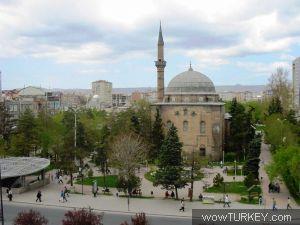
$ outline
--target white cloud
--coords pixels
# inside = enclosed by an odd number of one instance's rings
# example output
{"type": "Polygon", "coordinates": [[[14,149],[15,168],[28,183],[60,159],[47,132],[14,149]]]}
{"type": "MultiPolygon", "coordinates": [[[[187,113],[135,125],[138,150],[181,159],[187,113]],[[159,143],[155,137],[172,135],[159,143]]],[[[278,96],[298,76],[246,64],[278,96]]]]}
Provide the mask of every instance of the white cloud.
{"type": "Polygon", "coordinates": [[[258,76],[261,76],[262,74],[269,75],[276,71],[277,68],[281,67],[289,71],[291,70],[291,63],[286,61],[279,61],[270,63],[252,62],[237,62],[236,65],[249,71],[252,72],[258,76]]]}

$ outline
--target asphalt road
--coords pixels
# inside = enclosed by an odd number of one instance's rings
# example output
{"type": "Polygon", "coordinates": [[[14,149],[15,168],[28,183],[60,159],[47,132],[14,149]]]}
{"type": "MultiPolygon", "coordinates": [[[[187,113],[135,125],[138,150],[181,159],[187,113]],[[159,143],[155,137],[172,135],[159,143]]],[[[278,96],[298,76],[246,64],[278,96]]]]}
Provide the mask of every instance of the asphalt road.
{"type": "MultiPolygon", "coordinates": [[[[38,206],[30,204],[24,204],[10,203],[4,202],[4,209],[5,225],[13,225],[13,221],[17,214],[20,212],[32,209],[38,211],[49,220],[48,225],[62,225],[62,219],[66,211],[71,210],[64,208],[48,207],[38,206]]],[[[150,225],[191,225],[192,223],[191,218],[178,218],[162,216],[151,215],[151,216],[148,215],[147,217],[149,220],[150,225]]],[[[104,212],[104,225],[119,225],[126,220],[130,223],[131,214],[114,212],[104,212]]]]}

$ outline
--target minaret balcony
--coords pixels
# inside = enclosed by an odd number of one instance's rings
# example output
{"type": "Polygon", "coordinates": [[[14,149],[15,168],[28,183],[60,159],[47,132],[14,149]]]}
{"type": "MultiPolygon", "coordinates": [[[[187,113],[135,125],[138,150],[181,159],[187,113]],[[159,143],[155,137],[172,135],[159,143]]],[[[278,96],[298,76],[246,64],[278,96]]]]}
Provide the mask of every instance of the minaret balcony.
{"type": "Polygon", "coordinates": [[[155,66],[158,68],[165,68],[166,66],[166,61],[162,60],[157,60],[159,61],[155,61],[155,66]]]}

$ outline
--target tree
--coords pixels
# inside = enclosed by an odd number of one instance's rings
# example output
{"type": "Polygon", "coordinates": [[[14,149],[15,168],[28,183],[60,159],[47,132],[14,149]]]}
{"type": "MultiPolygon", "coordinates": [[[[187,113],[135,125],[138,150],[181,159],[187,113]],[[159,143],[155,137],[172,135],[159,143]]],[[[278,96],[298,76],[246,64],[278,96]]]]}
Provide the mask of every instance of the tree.
{"type": "Polygon", "coordinates": [[[291,100],[292,92],[291,84],[288,79],[289,73],[288,71],[280,67],[278,68],[277,68],[276,72],[272,73],[271,77],[269,78],[269,82],[268,87],[272,94],[272,98],[279,99],[282,105],[282,109],[284,110],[288,109],[291,104],[291,100]]]}
{"type": "Polygon", "coordinates": [[[5,104],[5,102],[0,102],[0,137],[2,137],[6,144],[8,144],[12,130],[13,125],[11,115],[10,115],[8,110],[5,104]]]}
{"type": "Polygon", "coordinates": [[[250,173],[252,173],[256,180],[257,178],[258,180],[259,172],[258,174],[259,169],[259,165],[260,159],[258,158],[250,158],[252,159],[248,159],[245,164],[243,170],[244,170],[244,174],[247,175],[250,173]]]}
{"type": "Polygon", "coordinates": [[[283,113],[283,109],[281,103],[281,101],[278,96],[276,96],[272,98],[270,103],[269,105],[268,112],[269,116],[273,114],[281,114],[283,113]]]}
{"type": "Polygon", "coordinates": [[[224,182],[224,178],[218,173],[213,179],[213,182],[214,186],[218,187],[224,182]]]}
{"type": "Polygon", "coordinates": [[[142,140],[135,134],[131,133],[132,134],[122,134],[116,137],[113,143],[112,150],[112,161],[114,162],[114,166],[119,170],[118,183],[119,188],[122,188],[125,193],[128,193],[128,211],[129,209],[129,198],[134,188],[138,188],[140,185],[140,179],[135,174],[136,169],[140,167],[140,165],[145,159],[147,153],[143,144],[142,140]]]}
{"type": "Polygon", "coordinates": [[[82,209],[80,210],[68,211],[65,215],[65,217],[62,222],[63,225],[101,225],[103,220],[102,216],[96,214],[90,211],[84,210],[86,209],[82,209]]]}
{"type": "Polygon", "coordinates": [[[17,156],[28,156],[32,153],[36,154],[36,152],[38,149],[38,143],[39,138],[36,119],[30,109],[26,109],[19,119],[17,125],[17,131],[15,135],[13,136],[12,143],[13,153],[17,156]]]}
{"type": "Polygon", "coordinates": [[[257,181],[255,177],[251,171],[245,178],[244,181],[245,186],[248,188],[249,188],[254,185],[257,184],[257,181]]]}
{"type": "Polygon", "coordinates": [[[182,188],[182,187],[186,186],[186,180],[182,177],[183,167],[183,163],[181,155],[182,151],[182,144],[179,139],[177,132],[177,128],[172,124],[163,142],[160,152],[158,160],[158,169],[155,175],[155,179],[154,184],[155,186],[162,185],[164,189],[175,189],[176,199],[178,199],[178,188],[182,188]]]}
{"type": "Polygon", "coordinates": [[[104,185],[105,188],[106,186],[106,175],[108,171],[108,157],[109,157],[108,153],[109,147],[108,141],[110,133],[108,128],[106,124],[101,130],[101,134],[100,141],[99,145],[95,148],[96,152],[95,161],[96,165],[100,167],[100,170],[103,175],[104,185]]]}
{"type": "Polygon", "coordinates": [[[14,221],[14,225],[46,225],[48,224],[48,220],[44,217],[38,212],[31,210],[29,212],[25,211],[18,214],[14,221]]]}
{"type": "Polygon", "coordinates": [[[202,167],[208,163],[208,159],[205,157],[199,155],[201,154],[196,154],[193,148],[193,151],[190,153],[184,152],[183,155],[184,161],[184,165],[187,169],[188,168],[189,175],[188,182],[190,182],[191,192],[190,197],[190,201],[194,200],[193,199],[194,185],[194,181],[195,181],[197,177],[201,176],[201,172],[200,171],[202,167]]]}
{"type": "Polygon", "coordinates": [[[248,144],[252,139],[254,135],[255,131],[251,125],[252,111],[250,110],[246,113],[245,107],[234,98],[231,103],[229,107],[229,113],[230,113],[232,117],[230,123],[230,133],[225,146],[227,152],[235,152],[237,157],[240,158],[245,153],[248,148],[248,144]]]}
{"type": "Polygon", "coordinates": [[[163,125],[161,116],[158,108],[156,108],[155,120],[154,121],[152,127],[152,132],[151,136],[152,140],[152,145],[151,150],[149,153],[149,158],[152,162],[153,161],[157,159],[159,155],[159,151],[161,148],[164,138],[163,125]]]}

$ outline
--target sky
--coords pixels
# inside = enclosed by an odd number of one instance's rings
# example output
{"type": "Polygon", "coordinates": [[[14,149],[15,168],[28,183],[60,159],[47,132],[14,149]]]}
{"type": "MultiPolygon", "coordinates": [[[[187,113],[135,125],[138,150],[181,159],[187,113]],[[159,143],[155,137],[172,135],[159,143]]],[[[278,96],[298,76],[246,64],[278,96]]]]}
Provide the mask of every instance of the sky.
{"type": "Polygon", "coordinates": [[[30,85],[48,88],[91,88],[91,82],[97,80],[107,80],[113,83],[113,87],[156,87],[156,69],[154,63],[156,56],[159,24],[161,20],[165,47],[165,59],[167,63],[165,70],[165,80],[166,84],[176,75],[188,69],[190,60],[194,69],[210,77],[215,85],[231,85],[240,84],[245,85],[266,84],[271,74],[279,67],[283,67],[290,71],[292,62],[295,58],[300,56],[300,1],[296,0],[202,0],[105,0],[0,0],[0,69],[2,73],[2,89],[19,88],[30,85]]]}

